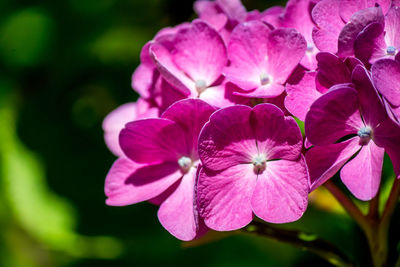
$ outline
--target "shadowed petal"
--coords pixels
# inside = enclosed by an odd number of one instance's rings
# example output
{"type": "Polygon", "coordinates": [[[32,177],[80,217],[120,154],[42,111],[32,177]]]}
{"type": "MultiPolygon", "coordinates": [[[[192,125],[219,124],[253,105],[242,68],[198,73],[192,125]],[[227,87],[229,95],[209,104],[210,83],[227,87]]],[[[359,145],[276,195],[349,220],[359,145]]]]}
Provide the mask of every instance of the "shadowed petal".
{"type": "Polygon", "coordinates": [[[374,83],[378,90],[389,102],[395,106],[400,106],[400,62],[396,60],[388,59],[382,59],[375,62],[372,66],[371,70],[374,83]]]}
{"type": "Polygon", "coordinates": [[[251,202],[254,213],[263,220],[273,223],[285,223],[295,221],[301,217],[307,208],[308,184],[308,174],[304,159],[302,158],[297,161],[280,160],[267,162],[267,168],[263,173],[258,175],[256,186],[251,202]]]}
{"type": "Polygon", "coordinates": [[[106,204],[113,206],[121,206],[128,205],[148,200],[157,196],[169,188],[168,187],[182,177],[182,175],[178,168],[178,164],[166,163],[155,165],[147,165],[139,164],[125,158],[118,158],[115,162],[107,175],[105,183],[105,193],[107,197],[106,204]]]}
{"type": "Polygon", "coordinates": [[[306,154],[306,159],[309,172],[310,176],[310,185],[311,191],[315,189],[324,183],[336,173],[360,148],[359,141],[359,137],[355,137],[340,143],[332,144],[324,146],[316,146],[311,148],[306,154]]]}
{"type": "Polygon", "coordinates": [[[381,177],[384,153],[384,148],[376,146],[374,142],[369,142],[369,144],[362,147],[357,156],[346,164],[341,170],[340,175],[343,182],[353,195],[359,199],[366,201],[372,199],[376,194],[379,188],[381,177]]]}
{"type": "Polygon", "coordinates": [[[184,132],[175,122],[165,119],[144,119],[128,123],[121,132],[119,138],[121,147],[124,153],[131,159],[140,163],[149,163],[167,161],[175,161],[180,157],[184,155],[190,155],[190,145],[187,144],[184,132]]]}

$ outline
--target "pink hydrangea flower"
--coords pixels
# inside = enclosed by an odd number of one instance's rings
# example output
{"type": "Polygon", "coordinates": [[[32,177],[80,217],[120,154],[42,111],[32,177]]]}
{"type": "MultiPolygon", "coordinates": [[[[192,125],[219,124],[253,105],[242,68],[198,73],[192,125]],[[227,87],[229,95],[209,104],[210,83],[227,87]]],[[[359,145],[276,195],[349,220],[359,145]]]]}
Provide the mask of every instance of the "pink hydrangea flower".
{"type": "Polygon", "coordinates": [[[260,104],[252,108],[246,106],[238,105],[225,108],[214,113],[202,130],[199,139],[199,154],[203,167],[200,172],[197,189],[199,211],[207,226],[213,229],[221,231],[235,230],[245,226],[253,220],[253,213],[265,221],[279,223],[294,221],[300,218],[306,209],[307,205],[308,185],[308,174],[304,159],[301,154],[302,138],[300,130],[293,118],[284,116],[283,111],[271,104],[260,104]]]}
{"type": "Polygon", "coordinates": [[[238,92],[239,95],[250,97],[262,97],[266,98],[275,97],[281,94],[284,90],[284,83],[303,57],[306,50],[306,42],[300,33],[293,29],[280,28],[272,31],[269,26],[259,21],[250,21],[238,25],[233,32],[228,47],[228,57],[230,61],[230,65],[224,69],[224,73],[227,79],[238,86],[245,91],[244,93],[238,92]]]}
{"type": "Polygon", "coordinates": [[[356,197],[362,200],[370,200],[375,196],[380,184],[384,152],[388,152],[397,173],[399,169],[399,156],[400,150],[394,153],[394,149],[400,146],[396,140],[400,140],[400,128],[396,129],[388,117],[383,104],[375,89],[365,68],[356,65],[352,76],[355,89],[349,84],[336,85],[313,103],[306,117],[305,130],[308,139],[314,146],[306,153],[306,158],[309,169],[312,190],[322,184],[340,169],[340,175],[343,182],[356,197]],[[387,134],[389,129],[393,130],[391,135],[387,134]],[[344,137],[351,138],[340,142],[344,137]]]}
{"type": "Polygon", "coordinates": [[[153,118],[134,121],[127,124],[121,132],[119,137],[121,148],[126,156],[117,159],[106,177],[105,190],[107,197],[106,204],[116,206],[122,206],[152,199],[160,204],[158,217],[163,227],[176,237],[182,240],[192,240],[205,229],[201,227],[201,221],[198,216],[194,201],[194,189],[198,164],[197,140],[200,130],[215,108],[200,100],[192,99],[187,99],[178,102],[173,105],[162,114],[161,118],[153,118]]]}

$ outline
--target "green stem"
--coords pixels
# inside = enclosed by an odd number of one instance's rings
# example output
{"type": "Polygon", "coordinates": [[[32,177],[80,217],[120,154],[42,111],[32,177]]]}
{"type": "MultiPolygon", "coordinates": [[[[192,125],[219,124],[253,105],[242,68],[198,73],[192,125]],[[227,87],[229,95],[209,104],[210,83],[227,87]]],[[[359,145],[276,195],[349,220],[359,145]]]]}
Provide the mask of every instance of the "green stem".
{"type": "Polygon", "coordinates": [[[313,234],[309,234],[299,231],[295,230],[281,229],[277,227],[257,221],[254,221],[246,227],[241,230],[245,232],[255,234],[273,239],[279,241],[293,245],[300,248],[305,249],[316,254],[325,259],[335,266],[354,266],[350,261],[347,256],[336,247],[332,244],[320,238],[313,234]]]}

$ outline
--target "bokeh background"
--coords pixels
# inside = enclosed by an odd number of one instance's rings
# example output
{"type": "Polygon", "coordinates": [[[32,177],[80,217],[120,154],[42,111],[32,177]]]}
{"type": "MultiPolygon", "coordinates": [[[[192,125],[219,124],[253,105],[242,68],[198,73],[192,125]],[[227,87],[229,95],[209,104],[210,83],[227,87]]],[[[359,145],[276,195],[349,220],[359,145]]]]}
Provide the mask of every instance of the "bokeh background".
{"type": "MultiPolygon", "coordinates": [[[[192,1],[166,0],[0,0],[0,266],[34,267],[39,266],[147,266],[163,265],[184,266],[305,266],[312,264],[319,266],[331,266],[327,262],[308,252],[274,241],[237,232],[212,235],[208,238],[197,242],[181,243],[160,226],[156,216],[157,208],[147,202],[125,207],[106,207],[103,189],[105,175],[115,158],[104,145],[101,124],[104,117],[120,104],[136,100],[138,96],[130,87],[131,76],[139,61],[140,49],[160,28],[193,19],[192,1]]],[[[310,197],[315,200],[301,221],[281,226],[314,232],[336,244],[344,251],[352,251],[350,257],[362,263],[367,247],[359,230],[327,192],[320,190],[310,197]]],[[[242,0],[248,10],[257,9],[263,10],[275,4],[285,5],[285,1],[242,0]]]]}

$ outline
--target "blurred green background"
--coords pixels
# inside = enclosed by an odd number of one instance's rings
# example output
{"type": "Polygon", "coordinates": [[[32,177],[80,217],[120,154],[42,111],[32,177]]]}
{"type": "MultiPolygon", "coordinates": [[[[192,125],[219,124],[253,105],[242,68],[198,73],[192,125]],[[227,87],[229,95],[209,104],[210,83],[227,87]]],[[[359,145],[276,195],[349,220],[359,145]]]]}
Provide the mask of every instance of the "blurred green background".
{"type": "MultiPolygon", "coordinates": [[[[131,75],[139,62],[140,49],[160,28],[193,19],[192,1],[164,0],[72,0],[56,1],[0,0],[0,238],[0,266],[27,266],[152,266],[156,265],[193,266],[306,266],[313,264],[329,267],[328,263],[309,253],[278,242],[237,233],[217,236],[215,241],[201,244],[184,244],[167,233],[158,223],[156,215],[157,207],[147,203],[124,207],[109,207],[104,204],[103,184],[107,172],[115,158],[104,145],[101,124],[104,117],[119,105],[137,98],[130,86],[131,75]]],[[[366,248],[357,228],[322,190],[318,195],[321,200],[318,207],[311,206],[302,220],[286,227],[313,231],[339,245],[343,251],[356,249],[355,258],[366,248]],[[328,214],[324,209],[334,211],[328,214]]],[[[249,11],[256,8],[263,10],[274,4],[285,5],[284,1],[244,0],[249,11]]]]}

